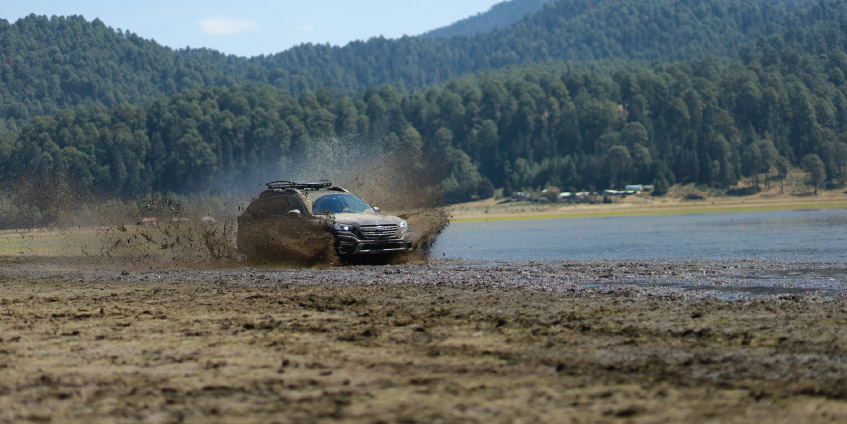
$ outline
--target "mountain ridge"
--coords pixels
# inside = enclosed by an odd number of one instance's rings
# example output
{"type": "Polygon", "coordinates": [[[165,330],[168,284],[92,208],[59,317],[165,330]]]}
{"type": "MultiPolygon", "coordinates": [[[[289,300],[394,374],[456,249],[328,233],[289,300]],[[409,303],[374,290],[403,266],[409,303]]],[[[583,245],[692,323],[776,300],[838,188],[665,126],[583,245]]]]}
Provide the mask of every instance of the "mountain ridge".
{"type": "Polygon", "coordinates": [[[446,39],[409,37],[390,40],[381,38],[352,42],[342,47],[304,44],[274,55],[245,59],[208,49],[172,50],[128,31],[118,32],[97,19],[90,22],[79,16],[49,18],[31,15],[12,24],[0,19],[0,113],[7,131],[14,132],[34,116],[54,113],[63,108],[91,105],[113,107],[124,102],[135,103],[181,92],[193,87],[228,86],[247,83],[279,87],[294,95],[326,86],[352,94],[374,85],[397,84],[413,89],[475,72],[529,63],[572,60],[631,59],[654,61],[681,60],[704,55],[737,56],[739,48],[766,34],[783,34],[795,44],[809,41],[787,36],[813,26],[834,27],[847,15],[845,0],[795,0],[738,2],[733,0],[654,0],[634,3],[623,0],[562,0],[547,4],[544,13],[531,14],[515,24],[484,35],[446,39]]]}
{"type": "Polygon", "coordinates": [[[458,36],[473,36],[490,32],[496,29],[508,27],[526,17],[527,15],[541,11],[546,4],[558,0],[507,0],[494,5],[488,10],[458,21],[450,25],[425,32],[419,37],[428,38],[450,38],[458,36]]]}

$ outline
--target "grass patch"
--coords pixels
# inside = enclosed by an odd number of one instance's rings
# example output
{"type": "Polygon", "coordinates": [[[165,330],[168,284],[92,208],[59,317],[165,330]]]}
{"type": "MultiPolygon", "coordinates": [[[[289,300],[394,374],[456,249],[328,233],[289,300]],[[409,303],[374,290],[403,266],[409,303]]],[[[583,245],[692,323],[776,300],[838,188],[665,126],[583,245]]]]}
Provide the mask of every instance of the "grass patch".
{"type": "Polygon", "coordinates": [[[761,204],[754,203],[741,205],[735,204],[681,207],[676,206],[647,208],[637,206],[632,208],[583,211],[575,211],[565,210],[524,214],[519,213],[507,214],[478,215],[458,216],[450,221],[454,223],[539,220],[552,219],[617,217],[630,216],[657,216],[691,214],[717,213],[756,212],[813,209],[847,209],[847,202],[835,202],[832,203],[761,204]]]}

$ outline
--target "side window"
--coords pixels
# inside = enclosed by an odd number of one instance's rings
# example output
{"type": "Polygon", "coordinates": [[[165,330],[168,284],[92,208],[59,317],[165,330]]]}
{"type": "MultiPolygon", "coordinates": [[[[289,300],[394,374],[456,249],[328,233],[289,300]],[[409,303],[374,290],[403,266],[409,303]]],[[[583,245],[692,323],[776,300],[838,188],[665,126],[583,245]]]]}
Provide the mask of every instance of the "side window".
{"type": "Polygon", "coordinates": [[[295,209],[299,210],[303,213],[303,209],[302,204],[299,199],[294,196],[279,196],[256,201],[250,208],[250,213],[254,215],[277,216],[286,216],[289,211],[295,209]]]}
{"type": "Polygon", "coordinates": [[[305,209],[301,201],[298,197],[294,196],[286,196],[285,199],[285,205],[284,203],[285,208],[283,214],[287,214],[290,210],[297,210],[301,212],[301,214],[305,213],[305,209]]]}

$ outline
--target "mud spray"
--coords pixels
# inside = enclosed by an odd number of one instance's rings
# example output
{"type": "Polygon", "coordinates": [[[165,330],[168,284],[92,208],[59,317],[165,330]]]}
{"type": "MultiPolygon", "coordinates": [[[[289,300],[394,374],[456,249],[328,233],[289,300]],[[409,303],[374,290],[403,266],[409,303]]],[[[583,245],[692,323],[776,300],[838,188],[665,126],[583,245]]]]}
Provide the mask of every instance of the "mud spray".
{"type": "MultiPolygon", "coordinates": [[[[413,253],[392,257],[392,263],[426,261],[439,235],[449,224],[449,215],[440,207],[441,197],[438,185],[444,175],[419,163],[420,153],[401,149],[385,152],[378,143],[354,137],[329,137],[311,141],[308,150],[266,163],[248,179],[220,184],[222,195],[178,197],[154,196],[139,202],[108,200],[65,186],[60,187],[31,183],[14,195],[14,201],[21,205],[37,205],[42,214],[14,224],[18,228],[43,226],[47,222],[52,224],[49,252],[38,255],[39,246],[29,248],[35,253],[23,259],[7,252],[0,252],[0,259],[59,265],[63,267],[86,268],[94,267],[127,270],[187,268],[225,268],[245,265],[279,267],[325,267],[338,265],[340,261],[334,253],[332,237],[322,227],[296,228],[296,236],[290,230],[269,224],[264,233],[238,237],[237,217],[246,205],[263,190],[265,182],[279,179],[302,180],[330,179],[386,213],[399,216],[409,222],[413,237],[413,253]],[[245,238],[256,243],[244,242],[245,238]]],[[[14,234],[27,234],[33,239],[33,230],[14,234]]]]}
{"type": "Polygon", "coordinates": [[[232,215],[220,210],[212,211],[209,204],[178,201],[165,197],[155,196],[141,207],[134,223],[98,227],[98,237],[103,243],[95,256],[102,258],[108,258],[109,262],[125,267],[149,269],[182,267],[213,268],[231,267],[238,264],[241,258],[235,248],[236,222],[232,215]]]}
{"type": "MultiPolygon", "coordinates": [[[[345,188],[385,213],[398,216],[408,221],[412,234],[413,251],[406,254],[391,256],[391,263],[419,262],[427,260],[436,241],[449,224],[450,216],[440,207],[442,196],[438,186],[443,176],[439,170],[424,166],[420,161],[420,151],[414,152],[400,148],[393,151],[386,151],[377,143],[354,137],[314,139],[309,150],[292,155],[266,167],[267,173],[261,177],[262,182],[281,179],[311,181],[329,178],[335,185],[345,188]]],[[[334,253],[333,239],[322,227],[297,228],[297,235],[293,237],[268,222],[266,234],[250,235],[250,241],[241,239],[238,248],[252,258],[258,258],[260,265],[331,266],[341,263],[334,253]]],[[[252,188],[252,197],[265,187],[252,188]]]]}

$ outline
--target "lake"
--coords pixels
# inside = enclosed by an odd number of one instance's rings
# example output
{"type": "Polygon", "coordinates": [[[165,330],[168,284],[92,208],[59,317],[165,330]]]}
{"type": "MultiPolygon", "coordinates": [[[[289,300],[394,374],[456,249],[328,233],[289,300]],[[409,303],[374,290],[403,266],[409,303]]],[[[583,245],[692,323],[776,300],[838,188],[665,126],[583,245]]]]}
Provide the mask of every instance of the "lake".
{"type": "Polygon", "coordinates": [[[667,259],[678,260],[703,259],[745,259],[800,260],[830,262],[847,262],[847,209],[833,210],[808,210],[622,217],[548,219],[544,220],[482,222],[451,224],[438,241],[434,253],[438,256],[488,261],[540,261],[609,259],[614,260],[632,260],[667,259]]]}
{"type": "Polygon", "coordinates": [[[625,217],[583,218],[465,223],[452,224],[438,241],[433,252],[435,256],[489,264],[504,262],[615,261],[692,262],[711,271],[711,276],[680,275],[651,278],[623,278],[609,283],[673,290],[729,299],[773,295],[814,294],[830,297],[847,294],[847,209],[835,210],[808,210],[625,217]]]}

